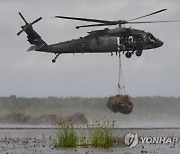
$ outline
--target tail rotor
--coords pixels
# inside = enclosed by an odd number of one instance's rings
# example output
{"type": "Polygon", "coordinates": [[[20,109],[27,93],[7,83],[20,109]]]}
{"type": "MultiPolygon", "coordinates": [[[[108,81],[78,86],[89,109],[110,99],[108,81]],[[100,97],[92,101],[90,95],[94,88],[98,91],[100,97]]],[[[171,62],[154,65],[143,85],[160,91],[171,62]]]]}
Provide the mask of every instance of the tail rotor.
{"type": "Polygon", "coordinates": [[[23,29],[21,30],[17,33],[18,36],[28,28],[32,26],[32,25],[36,23],[42,19],[42,17],[41,17],[37,19],[31,23],[28,23],[21,13],[19,11],[19,14],[25,23],[25,25],[20,27],[23,29]]]}

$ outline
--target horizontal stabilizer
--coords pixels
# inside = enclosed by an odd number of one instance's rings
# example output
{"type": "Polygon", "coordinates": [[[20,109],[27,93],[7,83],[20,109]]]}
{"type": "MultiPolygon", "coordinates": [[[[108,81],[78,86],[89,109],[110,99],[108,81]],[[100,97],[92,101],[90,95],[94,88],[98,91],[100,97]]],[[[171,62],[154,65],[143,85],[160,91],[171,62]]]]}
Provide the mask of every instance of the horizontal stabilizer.
{"type": "Polygon", "coordinates": [[[37,50],[38,48],[36,45],[35,46],[31,46],[27,51],[27,52],[37,50]]]}

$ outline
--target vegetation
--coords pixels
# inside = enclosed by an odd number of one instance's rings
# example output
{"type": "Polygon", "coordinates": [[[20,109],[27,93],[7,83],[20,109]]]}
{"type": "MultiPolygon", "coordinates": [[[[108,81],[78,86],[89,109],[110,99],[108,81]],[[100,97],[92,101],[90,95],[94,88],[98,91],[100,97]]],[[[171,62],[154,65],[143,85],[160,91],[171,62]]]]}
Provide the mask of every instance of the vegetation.
{"type": "Polygon", "coordinates": [[[139,120],[137,121],[158,120],[165,121],[168,119],[180,119],[179,109],[180,107],[180,97],[176,98],[177,97],[163,97],[159,96],[153,97],[130,97],[134,107],[132,112],[129,116],[118,113],[113,113],[108,109],[106,105],[108,97],[100,98],[93,98],[71,97],[59,97],[35,98],[31,98],[17,97],[14,95],[7,97],[0,97],[0,116],[4,114],[13,112],[27,114],[35,116],[39,116],[43,114],[54,114],[64,116],[74,113],[78,112],[83,113],[88,120],[96,119],[95,120],[102,118],[102,117],[107,116],[107,120],[126,121],[132,121],[139,120]]]}
{"type": "Polygon", "coordinates": [[[96,123],[91,126],[90,125],[89,132],[89,137],[90,145],[95,147],[99,147],[108,148],[113,145],[113,142],[112,129],[114,125],[114,121],[112,125],[107,121],[103,122],[104,123],[99,123],[97,120],[96,123]]]}
{"type": "MultiPolygon", "coordinates": [[[[17,109],[21,110],[29,108],[44,109],[48,109],[49,107],[54,108],[58,108],[75,107],[79,107],[86,108],[84,107],[92,108],[96,108],[105,109],[108,98],[109,97],[99,98],[92,98],[72,97],[62,97],[58,98],[58,97],[38,98],[33,98],[17,97],[14,95],[7,97],[0,97],[0,110],[17,110],[17,109]]],[[[154,97],[132,97],[130,98],[134,104],[140,107],[140,106],[146,108],[147,106],[153,109],[155,105],[166,105],[178,107],[180,106],[180,97],[177,98],[173,97],[163,97],[158,96],[154,97]]]]}
{"type": "Polygon", "coordinates": [[[75,128],[73,124],[71,123],[66,123],[68,124],[60,123],[62,124],[58,125],[57,138],[55,143],[55,147],[64,148],[68,147],[85,146],[90,146],[98,148],[108,148],[114,145],[118,145],[123,146],[124,144],[124,137],[113,137],[112,132],[112,131],[114,127],[114,120],[112,124],[111,123],[107,121],[101,123],[97,121],[91,125],[87,125],[87,127],[82,129],[80,128],[75,128]],[[85,132],[86,130],[86,134],[85,132]]]}
{"type": "Polygon", "coordinates": [[[75,132],[73,123],[62,123],[58,125],[57,140],[55,144],[55,147],[76,147],[77,145],[77,136],[75,132]]]}

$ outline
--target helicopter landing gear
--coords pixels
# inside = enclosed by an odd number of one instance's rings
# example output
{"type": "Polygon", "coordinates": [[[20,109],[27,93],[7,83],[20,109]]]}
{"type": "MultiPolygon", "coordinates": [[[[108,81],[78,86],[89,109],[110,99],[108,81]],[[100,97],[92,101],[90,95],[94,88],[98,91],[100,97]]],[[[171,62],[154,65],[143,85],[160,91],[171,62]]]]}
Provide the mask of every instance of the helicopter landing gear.
{"type": "Polygon", "coordinates": [[[55,55],[56,55],[54,59],[52,59],[52,63],[55,63],[57,58],[59,57],[60,53],[55,53],[55,55]]]}
{"type": "Polygon", "coordinates": [[[142,54],[142,50],[137,50],[135,53],[137,57],[140,57],[142,54]]]}
{"type": "Polygon", "coordinates": [[[131,58],[132,54],[131,52],[126,52],[125,56],[127,57],[125,58],[131,58]]]}

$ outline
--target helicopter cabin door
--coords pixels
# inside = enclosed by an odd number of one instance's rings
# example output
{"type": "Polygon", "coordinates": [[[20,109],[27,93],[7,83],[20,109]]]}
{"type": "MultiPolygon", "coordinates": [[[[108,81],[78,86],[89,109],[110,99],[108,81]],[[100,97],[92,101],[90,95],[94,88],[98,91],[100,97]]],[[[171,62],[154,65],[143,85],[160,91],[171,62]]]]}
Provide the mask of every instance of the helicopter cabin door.
{"type": "Polygon", "coordinates": [[[113,52],[117,51],[117,37],[113,36],[99,36],[101,37],[93,38],[90,42],[89,47],[91,52],[100,52],[98,53],[105,52],[113,52]]]}

